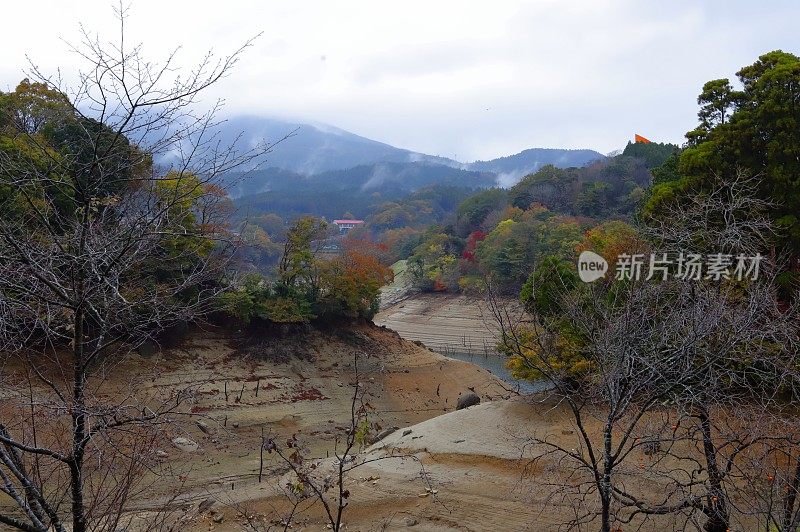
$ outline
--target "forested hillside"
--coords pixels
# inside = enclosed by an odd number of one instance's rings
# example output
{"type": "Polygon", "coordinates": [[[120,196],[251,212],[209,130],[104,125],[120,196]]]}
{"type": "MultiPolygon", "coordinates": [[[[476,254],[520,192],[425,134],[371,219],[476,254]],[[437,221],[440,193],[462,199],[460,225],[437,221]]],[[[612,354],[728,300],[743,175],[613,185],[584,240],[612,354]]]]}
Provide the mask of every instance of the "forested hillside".
{"type": "Polygon", "coordinates": [[[651,171],[679,152],[676,145],[649,143],[629,143],[621,154],[580,168],[559,168],[549,165],[525,177],[509,189],[494,188],[476,193],[461,203],[452,215],[437,224],[415,234],[416,244],[412,253],[407,255],[412,237],[407,235],[401,250],[394,239],[388,238],[387,244],[395,257],[409,258],[417,286],[422,290],[455,291],[472,289],[481,285],[485,276],[490,275],[503,291],[517,292],[533,266],[547,256],[570,257],[587,230],[607,220],[630,220],[646,199],[653,178],[651,171]]]}
{"type": "Polygon", "coordinates": [[[332,219],[342,217],[343,213],[349,212],[358,217],[365,217],[381,202],[403,198],[419,189],[432,186],[452,186],[467,189],[487,188],[495,184],[494,174],[468,171],[445,166],[420,163],[382,163],[366,166],[360,166],[343,170],[335,170],[307,176],[274,168],[229,176],[233,194],[238,198],[237,205],[251,212],[272,212],[289,219],[304,215],[313,215],[332,219]]]}
{"type": "Polygon", "coordinates": [[[507,186],[515,184],[521,177],[534,172],[547,165],[551,165],[561,168],[580,167],[605,158],[598,152],[591,150],[569,150],[536,148],[526,150],[514,155],[502,157],[487,161],[477,161],[466,165],[471,170],[492,172],[498,175],[498,185],[507,186]]]}

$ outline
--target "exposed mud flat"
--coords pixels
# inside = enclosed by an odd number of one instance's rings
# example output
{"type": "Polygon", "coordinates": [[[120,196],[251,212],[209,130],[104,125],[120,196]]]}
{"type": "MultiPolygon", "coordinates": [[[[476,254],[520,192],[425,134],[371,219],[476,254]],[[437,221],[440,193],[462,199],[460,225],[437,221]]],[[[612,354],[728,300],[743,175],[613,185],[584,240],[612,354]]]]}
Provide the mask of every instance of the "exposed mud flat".
{"type": "Polygon", "coordinates": [[[415,294],[380,311],[374,320],[377,325],[382,325],[396,331],[404,338],[414,341],[420,341],[433,350],[443,353],[455,352],[474,355],[493,355],[500,337],[498,327],[490,310],[482,299],[462,295],[434,294],[415,294]]]}
{"type": "MultiPolygon", "coordinates": [[[[148,401],[172,397],[176,391],[191,388],[195,394],[187,407],[190,417],[175,417],[163,427],[156,454],[176,474],[149,480],[151,488],[136,498],[134,522],[127,530],[146,530],[145,521],[158,513],[167,513],[176,530],[213,530],[226,531],[283,529],[279,521],[288,508],[283,490],[289,477],[286,466],[267,454],[263,481],[258,482],[261,433],[280,441],[296,434],[323,475],[334,467],[334,459],[327,457],[348,423],[355,374],[367,388],[372,419],[384,427],[400,428],[362,452],[367,460],[377,459],[355,471],[346,481],[351,494],[344,518],[344,530],[473,530],[477,531],[554,530],[574,516],[572,502],[553,495],[552,484],[558,484],[569,473],[554,458],[531,463],[530,436],[546,436],[564,445],[578,444],[569,414],[545,394],[518,396],[490,372],[469,363],[450,359],[404,339],[391,330],[364,323],[327,330],[310,329],[281,336],[249,335],[214,329],[193,333],[181,347],[162,351],[149,358],[134,356],[120,363],[106,382],[107,392],[123,388],[148,401]],[[455,412],[458,396],[472,389],[481,399],[481,404],[455,412]]],[[[305,508],[294,516],[292,530],[324,530],[327,522],[319,504],[305,508]]],[[[673,528],[676,524],[666,517],[642,529],[673,528]]],[[[588,430],[600,429],[591,421],[588,430]]]]}
{"type": "MultiPolygon", "coordinates": [[[[577,444],[576,431],[567,412],[545,394],[487,401],[466,409],[443,414],[399,430],[363,451],[364,459],[375,461],[361,467],[346,480],[351,500],[344,514],[344,530],[365,531],[413,529],[427,531],[539,531],[562,530],[583,508],[581,501],[561,493],[560,487],[577,481],[570,464],[552,456],[533,462],[529,439],[535,435],[568,447],[577,444]]],[[[277,524],[275,511],[288,513],[286,499],[276,490],[292,476],[277,474],[269,480],[274,484],[267,486],[250,483],[232,491],[222,490],[214,494],[216,511],[227,516],[222,524],[214,524],[210,514],[198,515],[185,523],[187,530],[241,530],[245,528],[244,513],[267,529],[268,523],[277,524]]],[[[295,516],[293,530],[324,530],[327,522],[320,506],[316,505],[295,516]]],[[[637,530],[681,530],[681,521],[673,516],[659,516],[646,523],[636,520],[629,526],[637,530]]],[[[334,474],[335,459],[318,460],[318,475],[334,474]]],[[[635,479],[641,490],[643,481],[654,490],[659,489],[656,479],[635,479]]],[[[601,431],[601,425],[593,420],[585,425],[590,432],[601,431]]],[[[595,523],[578,529],[596,530],[595,523]]]]}
{"type": "MultiPolygon", "coordinates": [[[[150,403],[171,396],[178,390],[192,389],[192,398],[186,409],[191,417],[176,417],[163,427],[162,443],[157,450],[163,461],[180,473],[177,478],[160,480],[136,505],[145,515],[167,504],[181,517],[180,530],[203,530],[212,525],[221,530],[241,530],[244,522],[238,508],[243,503],[265,522],[275,517],[270,509],[281,501],[268,501],[279,492],[279,483],[286,466],[270,459],[265,463],[265,478],[258,484],[261,433],[280,441],[295,435],[309,450],[311,458],[324,458],[334,449],[334,441],[347,426],[356,375],[366,389],[372,419],[384,427],[405,427],[455,410],[459,395],[474,390],[486,403],[515,395],[499,380],[482,368],[465,362],[452,360],[406,340],[391,330],[369,324],[357,324],[324,330],[309,329],[280,336],[243,335],[219,329],[194,332],[180,347],[159,352],[147,359],[136,355],[118,365],[106,385],[109,390],[117,387],[135,390],[135,395],[150,403]],[[197,512],[199,503],[210,500],[214,510],[226,514],[223,523],[213,522],[208,511],[197,512]],[[181,493],[172,501],[175,489],[181,493]]],[[[298,525],[323,522],[307,515],[298,518],[298,525]]]]}
{"type": "MultiPolygon", "coordinates": [[[[531,506],[532,492],[524,479],[528,462],[524,447],[529,426],[542,420],[537,404],[513,393],[504,382],[478,366],[444,356],[399,337],[394,331],[372,325],[358,325],[343,330],[311,331],[282,338],[239,338],[226,333],[212,331],[196,335],[181,348],[167,351],[146,361],[153,376],[149,386],[166,392],[189,385],[197,387],[200,397],[191,408],[212,428],[209,435],[192,424],[180,424],[165,434],[166,459],[187,470],[181,496],[170,504],[175,507],[182,530],[245,530],[252,524],[274,528],[287,504],[281,489],[290,477],[281,463],[268,459],[265,479],[258,484],[259,449],[262,426],[269,435],[284,439],[296,434],[319,460],[321,470],[334,464],[328,456],[335,437],[347,423],[355,374],[354,355],[358,355],[358,374],[368,387],[373,416],[383,426],[400,428],[364,452],[371,458],[399,452],[407,457],[385,459],[359,468],[347,484],[353,495],[345,516],[346,530],[406,529],[411,522],[417,530],[541,530],[550,524],[545,506],[531,506]],[[473,390],[480,396],[482,404],[455,412],[458,395],[473,390]],[[178,451],[168,440],[173,437],[183,437],[199,443],[198,451],[178,451]]],[[[293,530],[323,530],[327,522],[318,504],[295,516],[293,530]]],[[[168,490],[138,505],[150,511],[166,500],[168,490]]]]}
{"type": "MultiPolygon", "coordinates": [[[[441,294],[414,294],[381,310],[375,318],[375,323],[396,331],[405,339],[422,342],[426,346],[446,356],[479,365],[505,381],[508,387],[522,393],[533,393],[547,389],[549,385],[545,382],[535,383],[514,380],[506,366],[506,358],[495,350],[501,339],[499,327],[491,310],[484,299],[461,295],[441,294]]],[[[507,299],[500,304],[513,315],[522,311],[517,300],[507,299]]]]}

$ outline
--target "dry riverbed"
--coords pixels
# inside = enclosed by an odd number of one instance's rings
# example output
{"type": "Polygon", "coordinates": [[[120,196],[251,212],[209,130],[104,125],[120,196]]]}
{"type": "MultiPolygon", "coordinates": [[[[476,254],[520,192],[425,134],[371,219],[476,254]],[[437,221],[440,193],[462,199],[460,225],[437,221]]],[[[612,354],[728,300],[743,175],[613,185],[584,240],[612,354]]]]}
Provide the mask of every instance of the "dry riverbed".
{"type": "MultiPolygon", "coordinates": [[[[262,427],[267,435],[280,440],[296,435],[310,450],[312,456],[324,459],[347,423],[356,369],[353,362],[358,356],[358,375],[368,388],[372,417],[383,427],[406,427],[454,411],[459,395],[473,391],[487,404],[514,396],[507,386],[486,370],[463,361],[452,360],[399,337],[393,330],[364,324],[323,331],[313,329],[280,337],[241,337],[219,329],[195,333],[181,347],[161,352],[146,360],[136,356],[118,369],[120,375],[136,374],[141,396],[167,395],[179,389],[190,388],[196,393],[190,410],[196,417],[166,427],[158,456],[181,472],[181,495],[171,503],[181,520],[180,530],[203,530],[212,525],[219,530],[244,530],[247,514],[266,528],[278,516],[271,510],[284,502],[279,490],[285,467],[271,459],[267,461],[265,479],[258,483],[259,455],[262,427]]],[[[348,520],[348,530],[371,530],[397,510],[387,499],[385,507],[373,498],[381,492],[375,488],[362,504],[354,501],[348,520]],[[355,518],[363,514],[357,529],[355,518]]],[[[145,514],[169,500],[171,485],[164,485],[136,504],[145,514]]],[[[323,522],[319,509],[311,509],[296,518],[296,527],[318,529],[323,522]]],[[[413,504],[423,503],[417,493],[425,488],[416,469],[416,482],[402,480],[403,487],[413,492],[413,504]]]]}
{"type": "MultiPolygon", "coordinates": [[[[106,393],[123,389],[145,401],[157,401],[188,388],[194,392],[185,417],[176,417],[163,427],[154,454],[174,475],[151,480],[151,488],[136,497],[136,518],[130,530],[146,529],[141,523],[167,508],[174,530],[201,531],[279,530],[288,505],[282,490],[290,478],[285,466],[267,454],[262,482],[258,481],[261,434],[283,441],[295,434],[324,472],[335,466],[328,456],[347,425],[355,375],[367,388],[373,421],[399,429],[363,451],[369,460],[400,454],[405,457],[381,459],[360,468],[346,481],[352,496],[344,518],[344,530],[394,530],[412,527],[416,530],[555,530],[571,516],[571,505],[551,497],[545,482],[559,478],[543,469],[554,462],[531,463],[526,443],[532,434],[547,435],[565,444],[576,441],[570,416],[544,394],[519,397],[502,380],[474,364],[448,358],[402,337],[392,330],[370,324],[353,324],[325,330],[312,329],[286,334],[247,334],[212,328],[193,332],[180,347],[161,351],[146,359],[137,355],[121,362],[105,383],[106,393]],[[459,396],[472,391],[482,399],[480,404],[460,411],[455,409],[459,396]]],[[[324,530],[327,522],[319,505],[304,507],[294,518],[292,530],[324,530]]]]}
{"type": "MultiPolygon", "coordinates": [[[[144,361],[131,361],[152,375],[149,388],[167,389],[199,385],[200,398],[192,408],[209,428],[203,430],[187,422],[166,433],[163,448],[167,460],[186,471],[181,496],[173,503],[181,530],[264,530],[277,526],[287,507],[281,488],[290,477],[280,463],[269,458],[266,477],[258,483],[259,447],[262,426],[269,435],[285,438],[295,433],[320,461],[320,470],[333,466],[333,459],[326,458],[347,420],[354,376],[353,355],[359,354],[359,374],[369,388],[374,417],[384,426],[400,428],[365,451],[367,459],[401,453],[407,457],[381,460],[360,468],[347,482],[352,494],[345,516],[345,530],[389,530],[413,526],[418,530],[548,530],[564,517],[564,509],[554,511],[532,487],[524,445],[533,426],[561,432],[562,414],[539,404],[542,398],[524,398],[510,391],[504,382],[478,366],[445,357],[399,337],[394,331],[371,325],[357,325],[342,331],[310,331],[296,337],[241,341],[226,333],[213,331],[195,335],[187,344],[144,361]],[[481,397],[481,404],[464,410],[454,411],[458,396],[473,390],[481,397]],[[178,436],[199,444],[197,450],[179,450],[169,441],[178,436]]],[[[301,512],[294,518],[294,530],[323,530],[326,522],[318,504],[301,512]]],[[[139,504],[144,511],[164,503],[167,491],[139,504]]]]}

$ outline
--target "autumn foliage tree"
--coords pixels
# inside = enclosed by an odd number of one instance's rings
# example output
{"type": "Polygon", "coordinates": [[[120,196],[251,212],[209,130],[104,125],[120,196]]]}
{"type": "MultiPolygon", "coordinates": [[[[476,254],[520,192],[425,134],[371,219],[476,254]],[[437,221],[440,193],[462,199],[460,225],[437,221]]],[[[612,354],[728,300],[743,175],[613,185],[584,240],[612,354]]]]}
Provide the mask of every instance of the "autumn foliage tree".
{"type": "Polygon", "coordinates": [[[380,287],[393,281],[393,270],[381,262],[376,254],[368,250],[348,249],[339,257],[321,265],[320,280],[320,296],[318,305],[321,316],[359,317],[370,319],[378,312],[380,287]]]}
{"type": "Polygon", "coordinates": [[[318,251],[326,240],[327,224],[311,217],[304,217],[297,220],[287,231],[287,237],[275,280],[256,274],[250,274],[237,281],[229,292],[219,296],[218,303],[220,309],[247,323],[256,320],[277,323],[304,323],[316,320],[333,320],[343,318],[372,318],[378,309],[380,288],[393,280],[393,272],[385,263],[387,247],[364,240],[347,239],[340,254],[332,258],[320,258],[318,251]]]}

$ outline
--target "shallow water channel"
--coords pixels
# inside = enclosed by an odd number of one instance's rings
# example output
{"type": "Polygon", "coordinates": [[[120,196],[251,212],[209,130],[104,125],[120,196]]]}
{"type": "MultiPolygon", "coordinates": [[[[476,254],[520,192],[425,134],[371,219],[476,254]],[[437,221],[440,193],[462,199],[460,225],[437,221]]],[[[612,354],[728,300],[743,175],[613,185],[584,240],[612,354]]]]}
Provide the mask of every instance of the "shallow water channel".
{"type": "Polygon", "coordinates": [[[501,355],[489,353],[484,354],[468,353],[449,349],[440,353],[448,357],[472,363],[486,369],[499,378],[509,384],[509,388],[513,389],[522,393],[531,393],[545,390],[551,387],[550,382],[544,381],[533,382],[516,380],[512,376],[508,368],[505,367],[506,358],[501,355]]]}

